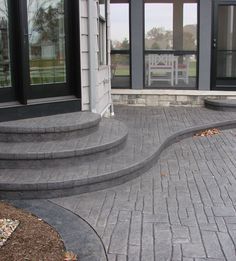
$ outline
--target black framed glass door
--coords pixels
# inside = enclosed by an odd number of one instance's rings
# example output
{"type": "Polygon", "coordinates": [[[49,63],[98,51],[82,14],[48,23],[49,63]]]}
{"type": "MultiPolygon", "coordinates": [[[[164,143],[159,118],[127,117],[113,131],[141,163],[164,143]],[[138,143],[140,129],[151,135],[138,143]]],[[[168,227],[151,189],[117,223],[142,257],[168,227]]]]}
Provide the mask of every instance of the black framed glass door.
{"type": "Polygon", "coordinates": [[[17,100],[26,105],[28,99],[63,96],[72,94],[79,98],[81,97],[80,92],[80,42],[79,19],[79,0],[0,0],[0,102],[13,100],[17,100]]]}
{"type": "Polygon", "coordinates": [[[66,39],[69,39],[69,32],[66,20],[68,17],[68,0],[50,0],[46,1],[42,0],[26,0],[27,7],[25,8],[27,20],[27,41],[28,45],[26,48],[28,49],[29,65],[29,74],[30,84],[28,93],[28,97],[31,98],[52,97],[72,94],[72,89],[70,85],[69,73],[68,72],[70,60],[69,52],[67,51],[69,43],[66,39]]]}
{"type": "Polygon", "coordinates": [[[221,0],[219,1],[215,1],[213,21],[213,28],[212,51],[212,89],[227,90],[231,91],[236,90],[236,1],[225,1],[221,0]]]}

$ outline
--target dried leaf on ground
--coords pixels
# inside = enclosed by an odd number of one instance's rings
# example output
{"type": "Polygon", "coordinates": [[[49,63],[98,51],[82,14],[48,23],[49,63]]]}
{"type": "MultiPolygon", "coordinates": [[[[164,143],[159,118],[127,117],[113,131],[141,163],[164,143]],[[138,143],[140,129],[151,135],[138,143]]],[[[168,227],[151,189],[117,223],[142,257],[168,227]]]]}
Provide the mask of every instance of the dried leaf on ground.
{"type": "Polygon", "coordinates": [[[198,136],[202,137],[206,137],[215,135],[220,134],[220,130],[216,128],[212,128],[214,129],[210,129],[202,131],[201,131],[194,135],[196,138],[196,136],[200,137],[198,136]]]}
{"type": "Polygon", "coordinates": [[[159,174],[163,177],[169,176],[168,175],[168,174],[163,172],[162,172],[159,174]]]}
{"type": "Polygon", "coordinates": [[[78,261],[77,256],[77,255],[72,252],[68,251],[69,252],[65,252],[64,259],[64,261],[78,261]]]}

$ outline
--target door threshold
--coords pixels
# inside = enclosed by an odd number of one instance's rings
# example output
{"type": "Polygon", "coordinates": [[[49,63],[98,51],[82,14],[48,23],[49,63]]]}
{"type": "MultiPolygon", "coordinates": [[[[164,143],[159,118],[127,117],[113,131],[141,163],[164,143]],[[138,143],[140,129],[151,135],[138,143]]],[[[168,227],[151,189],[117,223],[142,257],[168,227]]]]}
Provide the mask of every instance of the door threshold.
{"type": "Polygon", "coordinates": [[[80,99],[78,98],[77,97],[73,95],[68,95],[70,96],[65,96],[53,97],[45,98],[33,99],[29,99],[28,101],[28,105],[42,104],[47,103],[61,102],[66,101],[76,100],[80,99]]]}

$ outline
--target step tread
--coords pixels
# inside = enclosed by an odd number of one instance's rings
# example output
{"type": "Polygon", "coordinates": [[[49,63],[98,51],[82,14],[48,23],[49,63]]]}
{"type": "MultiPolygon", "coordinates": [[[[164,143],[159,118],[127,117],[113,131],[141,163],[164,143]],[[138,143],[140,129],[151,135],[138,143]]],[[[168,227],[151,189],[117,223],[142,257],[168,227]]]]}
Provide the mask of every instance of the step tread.
{"type": "Polygon", "coordinates": [[[101,120],[101,116],[98,114],[87,112],[77,112],[73,113],[68,113],[50,116],[33,118],[27,119],[18,120],[6,122],[0,122],[0,133],[23,133],[21,134],[28,133],[51,133],[64,132],[84,129],[96,126],[99,122],[101,120]]]}
{"type": "Polygon", "coordinates": [[[70,139],[65,138],[60,140],[37,142],[18,142],[14,143],[10,142],[0,142],[0,159],[35,159],[58,158],[63,158],[84,155],[112,148],[114,146],[118,145],[124,141],[128,135],[128,131],[126,126],[122,122],[112,119],[103,119],[100,123],[99,128],[88,136],[84,136],[70,139]]]}

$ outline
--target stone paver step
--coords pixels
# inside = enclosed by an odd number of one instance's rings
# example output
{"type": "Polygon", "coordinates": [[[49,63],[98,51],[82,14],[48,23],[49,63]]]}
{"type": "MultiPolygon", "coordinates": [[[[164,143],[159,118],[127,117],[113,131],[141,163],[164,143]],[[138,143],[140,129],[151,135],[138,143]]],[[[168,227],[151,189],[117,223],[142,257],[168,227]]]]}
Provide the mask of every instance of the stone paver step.
{"type": "Polygon", "coordinates": [[[211,99],[207,98],[209,99],[205,99],[205,106],[208,108],[216,110],[227,111],[236,111],[236,98],[232,99],[211,99]]]}
{"type": "Polygon", "coordinates": [[[82,193],[86,190],[96,190],[107,185],[106,182],[115,183],[123,182],[132,178],[131,174],[145,166],[155,154],[156,149],[154,145],[155,141],[150,139],[130,134],[122,149],[114,150],[112,153],[102,152],[87,156],[61,159],[41,160],[34,160],[8,161],[0,160],[0,197],[4,195],[4,191],[11,191],[26,192],[25,195],[29,194],[29,198],[33,197],[44,198],[45,196],[50,197],[69,195],[76,193],[82,193]],[[116,180],[120,178],[120,182],[116,180]]]}
{"type": "Polygon", "coordinates": [[[90,134],[98,125],[102,117],[98,114],[87,112],[73,112],[75,113],[70,113],[50,116],[34,118],[5,122],[0,122],[0,141],[18,142],[27,141],[32,141],[53,140],[60,139],[64,137],[76,137],[82,134],[90,134]]]}
{"type": "Polygon", "coordinates": [[[110,149],[122,143],[126,140],[128,133],[127,127],[121,122],[113,119],[103,119],[100,123],[99,128],[95,131],[89,135],[75,138],[71,138],[65,137],[63,139],[57,140],[39,142],[0,142],[0,159],[7,159],[11,160],[16,159],[20,160],[27,159],[42,159],[63,158],[86,155],[110,149]]]}

